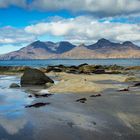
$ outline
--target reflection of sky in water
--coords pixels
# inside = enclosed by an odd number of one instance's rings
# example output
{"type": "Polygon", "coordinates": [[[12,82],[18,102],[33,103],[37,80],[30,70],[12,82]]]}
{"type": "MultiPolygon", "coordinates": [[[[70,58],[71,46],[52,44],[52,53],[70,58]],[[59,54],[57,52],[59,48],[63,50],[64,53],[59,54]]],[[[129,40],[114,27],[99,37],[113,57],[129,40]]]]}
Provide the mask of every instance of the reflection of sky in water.
{"type": "MultiPolygon", "coordinates": [[[[17,83],[19,82],[19,77],[11,76],[1,76],[0,79],[0,126],[1,126],[0,130],[0,135],[3,135],[1,133],[2,132],[1,129],[3,128],[8,134],[13,135],[19,132],[19,130],[23,129],[27,122],[27,120],[25,117],[24,106],[28,104],[30,104],[33,99],[29,98],[27,98],[28,95],[23,91],[20,89],[11,89],[10,90],[9,85],[14,82],[17,83]]],[[[1,136],[0,137],[1,139],[1,136]]]]}
{"type": "Polygon", "coordinates": [[[1,117],[0,117],[0,123],[1,127],[3,127],[7,132],[7,133],[12,135],[18,133],[19,131],[19,130],[23,129],[27,122],[28,121],[24,118],[20,118],[22,117],[19,118],[13,119],[12,120],[8,118],[3,117],[5,118],[1,117]]]}
{"type": "Polygon", "coordinates": [[[31,98],[26,98],[27,96],[24,92],[19,89],[0,89],[0,97],[3,97],[1,98],[0,99],[1,101],[0,106],[1,104],[0,109],[0,111],[11,111],[23,108],[26,104],[30,103],[32,100],[31,98]]]}

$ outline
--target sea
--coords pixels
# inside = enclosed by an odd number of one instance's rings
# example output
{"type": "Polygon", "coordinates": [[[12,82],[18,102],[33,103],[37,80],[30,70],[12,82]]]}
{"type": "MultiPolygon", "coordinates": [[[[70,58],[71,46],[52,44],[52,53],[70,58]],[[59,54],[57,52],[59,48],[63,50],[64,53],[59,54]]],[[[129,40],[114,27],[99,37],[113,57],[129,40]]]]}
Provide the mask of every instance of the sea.
{"type": "Polygon", "coordinates": [[[71,65],[79,65],[84,63],[96,65],[113,65],[117,64],[115,65],[126,66],[140,66],[140,58],[138,59],[85,59],[87,60],[83,59],[55,59],[39,60],[0,60],[0,66],[22,66],[39,67],[46,67],[50,65],[58,65],[60,64],[68,66],[71,65]]]}

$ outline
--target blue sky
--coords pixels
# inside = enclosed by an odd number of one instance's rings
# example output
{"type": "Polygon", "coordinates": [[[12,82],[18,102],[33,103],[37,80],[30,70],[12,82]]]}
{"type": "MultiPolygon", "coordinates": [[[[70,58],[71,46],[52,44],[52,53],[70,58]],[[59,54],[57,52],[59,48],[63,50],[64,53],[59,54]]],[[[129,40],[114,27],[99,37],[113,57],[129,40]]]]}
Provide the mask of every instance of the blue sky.
{"type": "Polygon", "coordinates": [[[86,44],[90,44],[95,42],[101,38],[105,38],[115,42],[121,42],[129,40],[139,45],[140,43],[140,7],[139,9],[140,1],[138,0],[102,0],[68,0],[51,0],[1,0],[0,3],[0,54],[1,54],[16,50],[36,40],[47,41],[52,41],[56,42],[64,40],[67,40],[75,44],[85,43],[86,44]]]}

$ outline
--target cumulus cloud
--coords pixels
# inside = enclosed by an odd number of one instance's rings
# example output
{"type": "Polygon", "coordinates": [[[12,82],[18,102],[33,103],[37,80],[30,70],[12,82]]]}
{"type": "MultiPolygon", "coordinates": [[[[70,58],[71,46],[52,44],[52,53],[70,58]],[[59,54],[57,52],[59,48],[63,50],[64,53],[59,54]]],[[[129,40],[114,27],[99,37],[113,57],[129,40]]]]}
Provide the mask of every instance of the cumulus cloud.
{"type": "Polygon", "coordinates": [[[140,1],[140,0],[52,0],[34,0],[30,5],[29,7],[33,9],[38,9],[48,11],[53,10],[51,11],[61,10],[65,9],[66,10],[77,12],[85,12],[97,15],[98,16],[107,16],[122,15],[136,13],[140,13],[140,7],[139,9],[140,1]]]}
{"type": "Polygon", "coordinates": [[[0,8],[6,8],[12,5],[15,6],[25,7],[26,5],[26,0],[0,0],[0,8]]]}
{"type": "Polygon", "coordinates": [[[90,43],[94,41],[96,41],[101,38],[105,38],[110,39],[110,40],[119,42],[128,40],[133,41],[135,42],[140,40],[140,31],[139,29],[140,25],[138,24],[117,23],[113,23],[108,21],[101,22],[97,20],[92,17],[83,16],[79,16],[79,17],[68,19],[61,19],[56,21],[56,20],[49,22],[38,23],[38,24],[27,26],[24,31],[30,34],[39,36],[49,34],[55,36],[61,36],[65,38],[63,39],[70,41],[74,43],[79,43],[83,42],[86,43],[90,43]]]}
{"type": "Polygon", "coordinates": [[[3,45],[8,44],[19,44],[31,42],[37,38],[33,35],[30,35],[27,33],[22,29],[20,29],[14,28],[10,26],[7,26],[5,27],[0,28],[0,43],[1,45],[5,44],[3,45]]]}

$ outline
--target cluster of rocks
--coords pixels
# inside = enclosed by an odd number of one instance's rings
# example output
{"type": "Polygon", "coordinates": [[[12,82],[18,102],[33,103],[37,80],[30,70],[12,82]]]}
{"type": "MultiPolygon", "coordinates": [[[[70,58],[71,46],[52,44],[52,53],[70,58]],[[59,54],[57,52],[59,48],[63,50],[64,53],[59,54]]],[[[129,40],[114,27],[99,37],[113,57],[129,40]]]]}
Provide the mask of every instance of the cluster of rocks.
{"type": "Polygon", "coordinates": [[[26,66],[0,66],[0,72],[24,72],[26,68],[29,68],[26,66]]]}
{"type": "MultiPolygon", "coordinates": [[[[87,98],[79,98],[81,99],[77,99],[76,102],[85,103],[87,100],[87,98]]],[[[101,96],[100,92],[99,94],[95,94],[90,96],[91,97],[100,97],[101,96]]]]}
{"type": "MultiPolygon", "coordinates": [[[[43,67],[39,68],[39,70],[45,73],[54,72],[63,72],[77,74],[82,74],[80,73],[89,74],[93,74],[91,73],[100,74],[118,74],[122,72],[122,71],[125,72],[133,70],[140,70],[140,66],[129,67],[125,67],[116,65],[90,65],[86,63],[76,66],[74,65],[70,66],[60,65],[49,66],[46,68],[47,67],[43,67]]],[[[0,66],[0,73],[6,73],[10,72],[13,73],[22,73],[28,68],[30,67],[24,66],[0,66]]]]}
{"type": "Polygon", "coordinates": [[[117,74],[122,72],[120,71],[124,69],[124,67],[115,65],[106,66],[100,65],[89,65],[85,63],[86,64],[82,64],[78,66],[72,65],[74,66],[67,66],[61,65],[49,66],[45,69],[46,68],[42,68],[41,70],[47,73],[50,72],[63,72],[77,74],[93,74],[91,73],[98,74],[117,74]]]}

